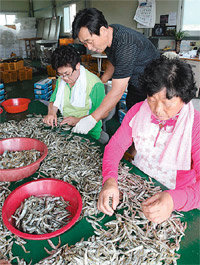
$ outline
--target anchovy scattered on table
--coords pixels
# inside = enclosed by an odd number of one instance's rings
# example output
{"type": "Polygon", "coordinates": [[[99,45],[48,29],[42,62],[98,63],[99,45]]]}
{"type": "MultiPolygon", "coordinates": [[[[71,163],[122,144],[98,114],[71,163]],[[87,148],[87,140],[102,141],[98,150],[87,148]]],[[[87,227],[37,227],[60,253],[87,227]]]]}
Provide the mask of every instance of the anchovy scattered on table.
{"type": "MultiPolygon", "coordinates": [[[[82,197],[83,203],[83,209],[80,218],[86,217],[95,229],[95,235],[87,240],[78,242],[73,246],[65,245],[57,250],[53,249],[52,255],[38,263],[44,265],[63,265],[68,264],[79,265],[83,264],[102,265],[156,264],[177,264],[180,255],[176,253],[180,246],[180,242],[187,225],[181,222],[182,214],[174,212],[172,216],[166,221],[158,225],[148,221],[144,216],[141,210],[141,203],[145,200],[161,190],[160,186],[155,186],[151,179],[147,180],[139,176],[129,173],[130,168],[125,165],[120,164],[119,169],[119,175],[120,203],[117,209],[125,209],[123,214],[117,213],[115,215],[116,219],[103,225],[101,223],[104,216],[97,218],[96,215],[98,214],[97,205],[98,196],[102,186],[102,155],[99,147],[85,138],[80,137],[71,133],[67,135],[63,134],[61,129],[44,129],[41,115],[18,122],[12,121],[0,125],[0,139],[12,137],[27,137],[39,139],[47,145],[48,149],[48,154],[40,166],[38,177],[41,177],[43,173],[50,177],[63,180],[72,184],[75,180],[76,186],[82,197]]],[[[13,240],[13,236],[5,227],[0,219],[0,238],[4,243],[4,247],[0,248],[3,257],[7,252],[12,260],[14,258],[11,250],[13,242],[20,240],[19,237],[13,240]],[[7,240],[7,236],[11,236],[11,239],[7,240]]],[[[6,197],[9,193],[8,182],[0,185],[0,192],[1,208],[6,197]]],[[[20,242],[24,247],[26,242],[23,244],[20,242]]]]}

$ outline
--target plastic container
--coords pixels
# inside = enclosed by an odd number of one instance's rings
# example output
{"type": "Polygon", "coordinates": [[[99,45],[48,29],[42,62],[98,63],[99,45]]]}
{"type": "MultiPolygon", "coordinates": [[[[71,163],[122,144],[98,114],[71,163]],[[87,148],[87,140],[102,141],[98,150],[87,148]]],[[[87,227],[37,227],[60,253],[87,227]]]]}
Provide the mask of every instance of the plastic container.
{"type": "Polygon", "coordinates": [[[30,99],[26,98],[13,98],[11,99],[5,100],[2,104],[3,108],[4,106],[5,111],[7,111],[9,113],[19,113],[27,110],[28,109],[28,105],[31,101],[30,99]]]}
{"type": "Polygon", "coordinates": [[[11,71],[9,71],[10,73],[10,82],[17,82],[17,76],[18,78],[17,71],[15,70],[11,71]]]}
{"type": "Polygon", "coordinates": [[[25,72],[25,76],[26,80],[32,80],[32,68],[26,68],[25,72]]]}
{"type": "Polygon", "coordinates": [[[48,100],[50,99],[51,95],[53,92],[53,90],[50,90],[48,93],[39,95],[37,94],[35,94],[35,99],[39,99],[48,100]]]}
{"type": "Polygon", "coordinates": [[[43,79],[39,81],[34,84],[34,88],[39,89],[44,89],[49,88],[47,87],[52,85],[52,80],[48,78],[45,79],[43,79]]]}
{"type": "Polygon", "coordinates": [[[14,234],[20,237],[31,240],[43,240],[58,236],[71,228],[75,224],[79,217],[81,213],[82,207],[82,200],[80,194],[76,188],[70,184],[61,180],[49,178],[46,179],[42,179],[29,182],[22,185],[17,188],[12,192],[10,194],[5,201],[2,210],[2,215],[3,221],[7,228],[14,234]],[[47,195],[59,197],[57,196],[63,196],[64,200],[69,202],[69,207],[68,205],[67,210],[71,212],[71,221],[61,228],[53,232],[39,235],[34,234],[30,234],[22,232],[15,228],[12,216],[24,200],[32,196],[43,196],[47,195]]]}
{"type": "Polygon", "coordinates": [[[31,176],[39,168],[40,164],[46,156],[48,152],[47,146],[42,142],[38,140],[33,138],[16,137],[14,138],[9,138],[0,140],[0,155],[1,153],[2,155],[5,150],[14,151],[18,151],[36,149],[34,150],[40,151],[41,156],[40,157],[37,161],[26,166],[17,168],[9,169],[0,169],[0,181],[9,181],[9,182],[13,181],[17,181],[24,178],[31,176]]]}
{"type": "Polygon", "coordinates": [[[6,71],[2,72],[1,73],[1,77],[4,83],[10,83],[11,81],[11,76],[10,72],[6,71]]]}
{"type": "Polygon", "coordinates": [[[18,70],[18,79],[21,81],[26,80],[26,72],[25,68],[18,70]]]}
{"type": "Polygon", "coordinates": [[[118,110],[119,122],[122,123],[124,116],[125,118],[126,112],[124,109],[120,109],[118,110]]]}

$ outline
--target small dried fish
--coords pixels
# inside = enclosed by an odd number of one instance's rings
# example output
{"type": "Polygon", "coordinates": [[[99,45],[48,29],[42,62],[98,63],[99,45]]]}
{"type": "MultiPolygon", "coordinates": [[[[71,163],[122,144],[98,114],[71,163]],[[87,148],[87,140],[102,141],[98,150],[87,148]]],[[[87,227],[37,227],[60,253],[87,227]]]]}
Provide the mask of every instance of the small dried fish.
{"type": "Polygon", "coordinates": [[[0,169],[9,169],[23,167],[35,162],[41,155],[39,151],[33,149],[31,150],[13,151],[7,151],[9,150],[4,151],[2,155],[0,155],[0,169]]]}
{"type": "Polygon", "coordinates": [[[15,219],[15,227],[21,231],[26,233],[35,234],[41,234],[53,232],[61,228],[67,224],[71,219],[71,213],[66,209],[69,205],[69,203],[65,201],[62,197],[44,196],[38,197],[32,196],[26,199],[25,199],[12,217],[15,219]]]}

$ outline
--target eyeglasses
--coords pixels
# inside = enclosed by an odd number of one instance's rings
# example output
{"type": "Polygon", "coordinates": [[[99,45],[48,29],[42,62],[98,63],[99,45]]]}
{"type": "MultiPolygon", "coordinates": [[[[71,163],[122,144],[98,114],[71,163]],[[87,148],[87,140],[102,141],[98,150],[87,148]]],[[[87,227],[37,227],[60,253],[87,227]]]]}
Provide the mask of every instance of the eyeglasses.
{"type": "Polygon", "coordinates": [[[75,70],[76,69],[74,69],[71,74],[69,74],[65,73],[61,75],[59,74],[55,75],[58,77],[65,78],[70,78],[75,70]]]}

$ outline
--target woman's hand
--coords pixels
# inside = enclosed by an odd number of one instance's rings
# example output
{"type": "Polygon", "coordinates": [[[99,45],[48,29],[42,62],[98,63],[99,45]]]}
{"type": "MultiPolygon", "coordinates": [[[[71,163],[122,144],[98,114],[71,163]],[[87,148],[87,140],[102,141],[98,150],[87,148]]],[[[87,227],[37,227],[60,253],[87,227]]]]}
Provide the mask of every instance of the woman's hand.
{"type": "Polygon", "coordinates": [[[115,179],[113,178],[108,178],[110,179],[106,180],[100,193],[97,205],[98,210],[108,215],[112,216],[114,212],[114,211],[119,203],[119,192],[118,185],[115,179]],[[109,198],[112,198],[112,208],[109,204],[109,198]]]}
{"type": "Polygon", "coordinates": [[[45,116],[43,120],[44,123],[51,126],[53,129],[55,123],[55,126],[57,126],[57,115],[55,114],[49,114],[45,116]]]}
{"type": "Polygon", "coordinates": [[[60,124],[61,125],[63,125],[67,123],[67,124],[71,126],[75,126],[81,119],[81,118],[74,117],[72,116],[68,116],[70,117],[65,117],[60,124]]]}
{"type": "Polygon", "coordinates": [[[153,222],[156,223],[161,223],[166,220],[170,217],[174,207],[173,200],[170,194],[166,192],[160,192],[151,197],[144,202],[142,204],[142,209],[144,214],[148,220],[153,222]]]}

